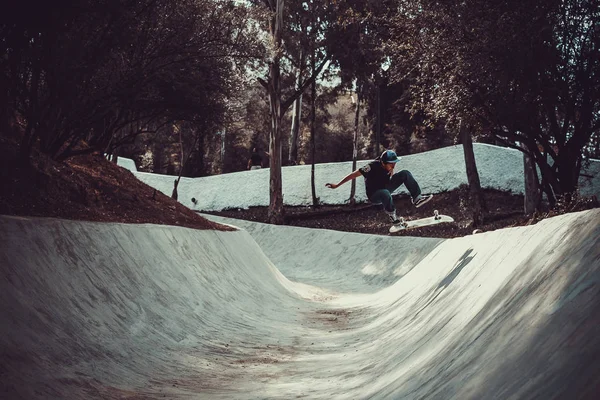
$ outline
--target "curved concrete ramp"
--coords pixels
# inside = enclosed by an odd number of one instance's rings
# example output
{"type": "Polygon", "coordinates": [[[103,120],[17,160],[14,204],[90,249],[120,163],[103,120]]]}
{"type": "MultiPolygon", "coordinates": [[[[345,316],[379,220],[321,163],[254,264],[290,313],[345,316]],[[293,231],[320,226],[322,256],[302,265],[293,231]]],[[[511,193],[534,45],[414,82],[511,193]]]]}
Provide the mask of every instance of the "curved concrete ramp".
{"type": "Polygon", "coordinates": [[[266,255],[287,278],[325,288],[335,292],[372,293],[392,284],[406,274],[443,241],[443,239],[402,236],[396,237],[342,232],[333,230],[280,226],[203,214],[205,218],[221,223],[229,224],[248,231],[266,255]]]}
{"type": "Polygon", "coordinates": [[[440,242],[398,281],[373,293],[332,293],[304,283],[291,282],[278,271],[247,232],[217,232],[158,226],[89,223],[46,219],[0,218],[0,353],[0,392],[5,398],[42,399],[110,398],[287,399],[291,398],[330,399],[417,399],[596,398],[600,374],[600,209],[550,219],[533,226],[509,229],[440,242]]]}

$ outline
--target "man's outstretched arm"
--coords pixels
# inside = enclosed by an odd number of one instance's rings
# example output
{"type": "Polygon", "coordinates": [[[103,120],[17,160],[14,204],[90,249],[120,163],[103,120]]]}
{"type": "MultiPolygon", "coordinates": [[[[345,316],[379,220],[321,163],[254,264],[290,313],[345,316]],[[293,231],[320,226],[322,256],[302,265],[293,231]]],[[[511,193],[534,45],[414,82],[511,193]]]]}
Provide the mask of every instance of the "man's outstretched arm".
{"type": "Polygon", "coordinates": [[[360,176],[361,176],[361,174],[360,170],[355,170],[355,171],[351,173],[342,179],[338,184],[330,183],[326,183],[326,185],[324,186],[334,189],[351,180],[355,179],[360,176]]]}

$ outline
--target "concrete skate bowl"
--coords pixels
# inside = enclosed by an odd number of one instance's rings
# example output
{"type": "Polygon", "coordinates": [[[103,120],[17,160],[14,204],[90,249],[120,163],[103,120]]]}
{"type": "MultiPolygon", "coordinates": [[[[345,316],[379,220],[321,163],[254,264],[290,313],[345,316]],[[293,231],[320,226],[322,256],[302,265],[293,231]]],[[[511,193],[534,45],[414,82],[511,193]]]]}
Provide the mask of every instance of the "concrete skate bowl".
{"type": "MultiPolygon", "coordinates": [[[[310,267],[346,271],[355,284],[343,284],[338,276],[320,287],[316,279],[309,283],[288,280],[267,257],[248,231],[221,232],[148,225],[103,224],[47,219],[0,217],[0,353],[0,397],[10,399],[285,399],[296,398],[323,399],[593,399],[600,393],[600,209],[547,219],[535,225],[422,244],[412,266],[403,258],[385,262],[403,264],[402,273],[383,279],[373,291],[348,269],[364,267],[368,260],[310,267]]],[[[355,242],[339,234],[340,247],[355,242]]],[[[292,248],[301,236],[289,233],[292,248]]]]}
{"type": "Polygon", "coordinates": [[[444,240],[444,239],[412,237],[394,237],[343,232],[331,230],[282,226],[239,220],[206,214],[202,215],[207,218],[216,222],[232,225],[245,229],[257,243],[265,254],[288,279],[325,288],[335,292],[372,293],[392,284],[407,273],[444,240]]]}

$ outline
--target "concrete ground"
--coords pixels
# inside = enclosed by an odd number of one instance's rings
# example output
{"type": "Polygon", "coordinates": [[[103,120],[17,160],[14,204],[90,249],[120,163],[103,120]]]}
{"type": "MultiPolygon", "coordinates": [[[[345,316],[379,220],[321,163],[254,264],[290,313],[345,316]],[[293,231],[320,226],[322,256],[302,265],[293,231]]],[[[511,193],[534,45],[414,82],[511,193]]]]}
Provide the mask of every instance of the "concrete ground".
{"type": "Polygon", "coordinates": [[[0,399],[72,399],[95,398],[124,399],[293,399],[573,399],[596,398],[600,393],[600,209],[551,218],[532,226],[507,229],[448,240],[401,237],[386,237],[228,221],[245,229],[233,232],[203,231],[167,226],[96,223],[36,218],[0,217],[0,399]]]}

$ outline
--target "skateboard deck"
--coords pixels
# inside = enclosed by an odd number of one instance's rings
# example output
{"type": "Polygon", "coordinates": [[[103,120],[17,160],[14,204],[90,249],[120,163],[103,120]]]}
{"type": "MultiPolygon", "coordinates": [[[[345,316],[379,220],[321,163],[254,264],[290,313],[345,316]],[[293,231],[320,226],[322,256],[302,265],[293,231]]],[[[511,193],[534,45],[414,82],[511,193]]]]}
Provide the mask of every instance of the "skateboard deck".
{"type": "Polygon", "coordinates": [[[410,221],[406,221],[401,217],[401,223],[391,226],[389,230],[390,233],[395,233],[404,230],[421,227],[442,223],[449,222],[454,222],[454,219],[450,216],[439,214],[438,210],[434,210],[434,216],[410,221]]]}

